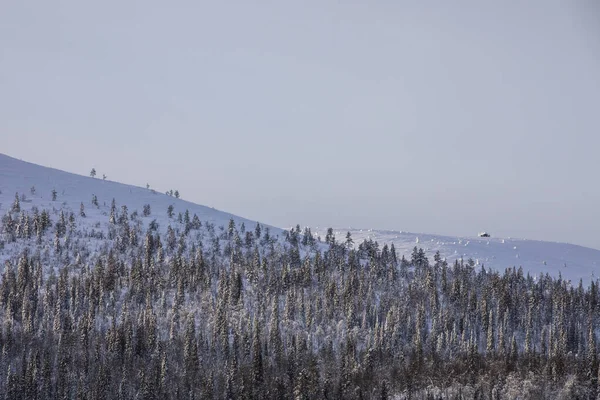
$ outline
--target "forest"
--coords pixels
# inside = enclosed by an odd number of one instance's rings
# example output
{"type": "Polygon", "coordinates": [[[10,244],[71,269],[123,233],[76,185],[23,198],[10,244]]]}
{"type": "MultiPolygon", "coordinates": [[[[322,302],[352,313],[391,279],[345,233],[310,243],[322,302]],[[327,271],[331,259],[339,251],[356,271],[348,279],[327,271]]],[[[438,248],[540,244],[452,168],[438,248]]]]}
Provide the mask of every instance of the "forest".
{"type": "Polygon", "coordinates": [[[0,224],[0,251],[13,253],[4,264],[0,285],[0,395],[6,399],[478,399],[595,399],[599,393],[597,336],[599,318],[598,281],[586,286],[547,275],[529,276],[517,265],[498,272],[464,259],[449,264],[438,254],[428,254],[416,246],[411,254],[397,254],[394,247],[368,240],[355,244],[350,234],[338,242],[331,228],[323,239],[297,226],[277,236],[261,224],[217,226],[181,209],[153,210],[149,204],[139,211],[113,201],[104,222],[86,223],[86,207],[99,207],[94,197],[76,211],[59,207],[22,209],[18,194],[0,224]],[[168,214],[170,225],[161,227],[153,218],[154,213],[168,214]]]}

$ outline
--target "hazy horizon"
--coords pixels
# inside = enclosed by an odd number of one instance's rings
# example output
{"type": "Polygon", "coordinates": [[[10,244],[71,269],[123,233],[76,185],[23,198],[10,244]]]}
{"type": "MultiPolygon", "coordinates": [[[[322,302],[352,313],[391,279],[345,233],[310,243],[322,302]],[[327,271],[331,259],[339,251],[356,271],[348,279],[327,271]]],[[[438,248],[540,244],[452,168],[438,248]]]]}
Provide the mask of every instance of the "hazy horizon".
{"type": "Polygon", "coordinates": [[[178,189],[184,199],[280,227],[295,225],[372,228],[466,236],[485,230],[494,235],[567,242],[600,249],[600,186],[596,185],[600,142],[600,5],[594,1],[564,2],[551,0],[526,2],[441,4],[430,8],[418,2],[380,2],[342,5],[308,1],[301,4],[233,3],[214,4],[183,1],[171,6],[157,2],[84,4],[73,1],[31,4],[9,0],[0,15],[0,119],[0,152],[29,162],[86,175],[92,167],[112,180],[160,190],[178,189]]]}

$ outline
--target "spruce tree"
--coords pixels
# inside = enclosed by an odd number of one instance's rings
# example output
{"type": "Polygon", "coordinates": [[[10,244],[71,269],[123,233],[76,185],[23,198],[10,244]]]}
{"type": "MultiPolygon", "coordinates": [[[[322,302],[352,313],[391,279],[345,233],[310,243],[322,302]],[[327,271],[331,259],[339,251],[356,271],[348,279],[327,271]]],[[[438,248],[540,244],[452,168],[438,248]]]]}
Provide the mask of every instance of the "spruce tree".
{"type": "Polygon", "coordinates": [[[15,198],[12,205],[11,211],[14,213],[19,213],[21,210],[19,197],[18,193],[15,193],[15,198]]]}

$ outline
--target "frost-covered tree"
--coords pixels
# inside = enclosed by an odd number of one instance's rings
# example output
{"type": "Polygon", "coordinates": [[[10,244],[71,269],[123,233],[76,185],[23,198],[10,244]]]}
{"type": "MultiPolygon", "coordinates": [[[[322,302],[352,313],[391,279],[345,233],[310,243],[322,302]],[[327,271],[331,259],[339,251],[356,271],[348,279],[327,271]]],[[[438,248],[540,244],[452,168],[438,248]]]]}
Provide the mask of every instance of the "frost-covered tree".
{"type": "Polygon", "coordinates": [[[346,246],[348,249],[352,248],[354,242],[352,238],[351,233],[348,231],[346,235],[346,240],[345,242],[346,246]]]}
{"type": "Polygon", "coordinates": [[[21,211],[20,202],[19,196],[18,193],[15,193],[15,198],[12,205],[11,211],[14,213],[18,213],[21,211]]]}
{"type": "Polygon", "coordinates": [[[254,235],[257,241],[261,239],[261,227],[259,223],[257,222],[255,229],[254,235]]]}
{"type": "Polygon", "coordinates": [[[292,228],[286,240],[260,228],[242,233],[235,224],[220,227],[185,213],[182,218],[190,231],[175,222],[161,229],[155,220],[146,225],[132,213],[126,219],[111,206],[120,223],[85,226],[69,208],[35,209],[5,213],[0,224],[4,259],[0,279],[0,344],[1,350],[0,395],[6,398],[245,398],[368,398],[429,399],[596,398],[598,390],[597,328],[600,317],[597,281],[587,287],[545,275],[534,279],[515,267],[500,271],[474,267],[463,259],[449,265],[440,255],[417,248],[413,254],[397,254],[393,247],[370,240],[352,246],[327,238],[328,245],[310,246],[311,229],[292,228]]]}
{"type": "Polygon", "coordinates": [[[113,198],[111,202],[111,206],[110,210],[109,219],[110,224],[116,224],[117,220],[116,209],[116,202],[114,198],[113,198]]]}

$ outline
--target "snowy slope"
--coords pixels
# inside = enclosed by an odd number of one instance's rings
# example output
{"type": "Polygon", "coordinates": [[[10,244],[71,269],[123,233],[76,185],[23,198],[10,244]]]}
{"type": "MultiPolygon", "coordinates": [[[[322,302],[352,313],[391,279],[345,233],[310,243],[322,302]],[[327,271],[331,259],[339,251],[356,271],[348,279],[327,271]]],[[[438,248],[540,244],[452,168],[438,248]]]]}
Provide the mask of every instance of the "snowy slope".
{"type": "MultiPolygon", "coordinates": [[[[557,277],[560,273],[564,279],[571,280],[573,284],[578,284],[580,277],[586,284],[600,276],[600,250],[570,244],[521,239],[505,238],[455,237],[425,234],[418,234],[399,231],[348,229],[335,229],[336,240],[343,241],[349,230],[356,245],[368,238],[379,243],[381,248],[386,242],[389,246],[393,243],[399,255],[405,255],[408,259],[415,246],[424,248],[430,260],[437,251],[450,262],[463,257],[465,261],[471,258],[479,265],[483,265],[498,271],[503,271],[509,267],[523,267],[524,272],[535,276],[547,272],[551,275],[557,277]]],[[[322,229],[317,229],[318,234],[324,237],[326,230],[322,229]]]]}
{"type": "MultiPolygon", "coordinates": [[[[79,216],[80,204],[83,203],[87,217],[83,221],[91,227],[100,222],[100,228],[105,228],[108,224],[111,202],[114,197],[118,213],[122,205],[126,205],[130,214],[136,211],[141,216],[144,204],[151,204],[151,216],[141,218],[146,225],[155,219],[161,231],[165,231],[168,225],[175,225],[178,213],[189,209],[190,216],[197,215],[202,223],[211,222],[216,227],[222,226],[226,227],[232,217],[238,226],[243,222],[247,229],[254,229],[256,222],[208,207],[196,204],[144,188],[119,183],[70,173],[26,162],[0,154],[0,216],[5,214],[10,210],[16,193],[26,196],[26,200],[21,202],[21,208],[28,211],[32,207],[72,211],[79,216]],[[173,204],[175,216],[172,220],[168,218],[167,211],[168,206],[173,204]],[[91,204],[93,195],[97,195],[99,209],[91,204]],[[57,191],[57,200],[52,202],[52,189],[57,191]],[[31,193],[31,187],[35,187],[35,194],[31,193]]],[[[272,235],[281,235],[281,229],[269,227],[272,235]]]]}
{"type": "MultiPolygon", "coordinates": [[[[256,222],[224,212],[142,188],[70,173],[25,162],[0,153],[0,217],[10,210],[16,193],[27,198],[21,204],[21,209],[28,210],[35,206],[41,209],[55,210],[54,219],[58,210],[72,211],[78,216],[80,204],[84,204],[87,217],[78,220],[90,229],[107,229],[111,202],[114,197],[118,213],[122,205],[126,205],[130,214],[137,211],[143,224],[148,224],[155,219],[163,233],[169,225],[176,226],[178,213],[189,210],[190,216],[197,215],[202,223],[210,222],[216,227],[227,226],[231,218],[239,225],[243,222],[248,230],[254,229],[256,222]],[[151,216],[141,217],[144,204],[151,204],[151,216]],[[166,213],[170,204],[174,206],[175,217],[171,220],[166,213]],[[98,209],[91,204],[93,195],[97,196],[99,205],[98,209]],[[52,201],[52,189],[57,191],[57,201],[52,201]],[[31,187],[35,187],[35,194],[31,193],[31,187]]],[[[525,272],[534,275],[547,272],[554,276],[559,274],[575,283],[582,279],[586,282],[599,277],[600,251],[570,244],[518,239],[459,237],[410,233],[399,231],[348,229],[335,229],[337,241],[343,241],[347,232],[351,232],[355,245],[369,238],[382,244],[394,244],[399,255],[404,255],[408,258],[414,246],[422,247],[431,259],[437,250],[450,262],[460,258],[475,260],[477,264],[501,271],[509,267],[522,266],[525,272]]],[[[282,229],[269,226],[272,236],[282,236],[282,229]]],[[[318,228],[312,232],[324,237],[327,229],[318,228]]],[[[6,249],[4,256],[10,255],[10,249],[6,249]]]]}

